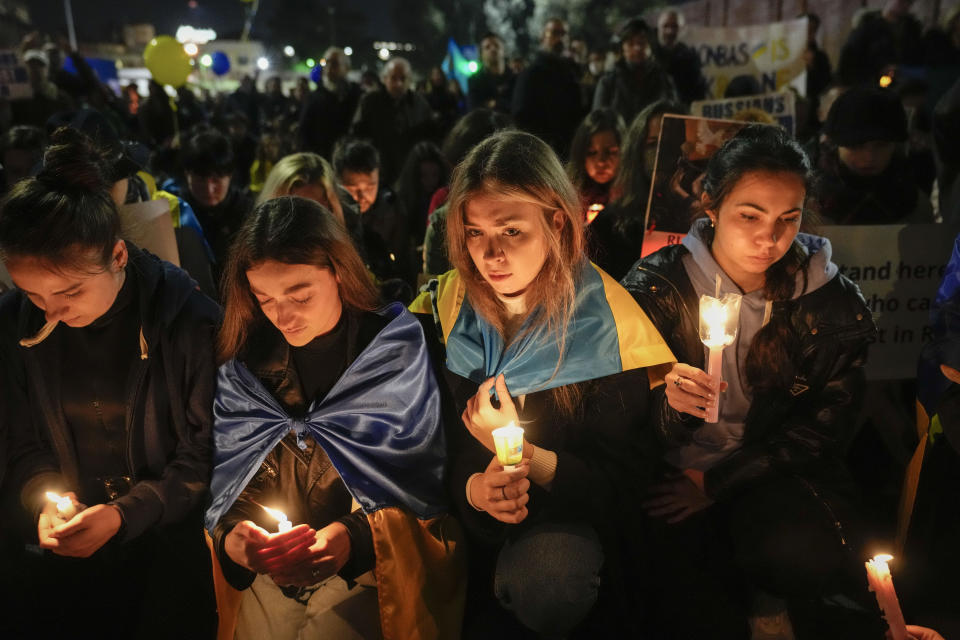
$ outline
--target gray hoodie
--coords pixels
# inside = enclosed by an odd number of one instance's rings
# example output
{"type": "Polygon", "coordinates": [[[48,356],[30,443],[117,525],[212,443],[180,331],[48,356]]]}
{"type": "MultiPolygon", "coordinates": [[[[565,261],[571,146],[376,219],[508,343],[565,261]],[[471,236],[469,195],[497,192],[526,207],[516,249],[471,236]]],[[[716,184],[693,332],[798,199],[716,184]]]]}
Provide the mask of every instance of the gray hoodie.
{"type": "MultiPolygon", "coordinates": [[[[735,342],[724,350],[722,364],[723,378],[728,384],[727,391],[721,395],[718,422],[714,424],[705,423],[693,433],[693,442],[667,452],[665,459],[680,469],[691,468],[706,471],[739,448],[743,438],[745,419],[752,400],[752,395],[745,379],[744,363],[755,335],[769,320],[772,301],[766,300],[763,289],[742,295],[739,330],[735,342]]],[[[704,231],[710,224],[708,217],[695,220],[682,244],[691,252],[682,258],[684,267],[697,295],[715,295],[715,274],[721,277],[720,295],[743,292],[714,260],[710,248],[702,239],[704,231]]],[[[838,268],[831,260],[832,248],[828,238],[800,233],[795,238],[811,257],[807,271],[807,285],[805,291],[802,274],[797,273],[797,285],[793,298],[818,289],[837,275],[838,268]]],[[[710,356],[704,346],[704,362],[710,356]]]]}

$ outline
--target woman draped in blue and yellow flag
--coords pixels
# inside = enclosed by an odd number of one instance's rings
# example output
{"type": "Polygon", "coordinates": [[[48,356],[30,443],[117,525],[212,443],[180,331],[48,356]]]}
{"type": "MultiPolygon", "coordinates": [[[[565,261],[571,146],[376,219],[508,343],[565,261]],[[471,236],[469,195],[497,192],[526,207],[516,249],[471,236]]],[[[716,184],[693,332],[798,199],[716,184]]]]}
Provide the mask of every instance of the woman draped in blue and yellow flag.
{"type": "Polygon", "coordinates": [[[465,580],[459,563],[457,522],[447,515],[443,484],[445,445],[440,420],[440,398],[420,323],[399,304],[376,310],[377,294],[342,224],[320,204],[298,197],[281,197],[260,204],[246,221],[232,247],[224,277],[225,317],[219,340],[220,367],[214,410],[214,470],[206,522],[223,577],[218,586],[222,638],[449,638],[458,636],[465,580]]]}
{"type": "Polygon", "coordinates": [[[449,256],[455,269],[433,282],[411,307],[417,313],[433,313],[446,348],[446,379],[462,413],[462,425],[448,425],[450,455],[448,485],[471,540],[471,576],[465,637],[510,637],[519,623],[545,637],[567,637],[576,627],[598,637],[633,637],[641,543],[633,519],[653,460],[645,431],[648,397],[660,366],[674,361],[670,350],[640,308],[619,284],[586,260],[579,200],[554,153],[540,139],[525,133],[501,131],[477,146],[456,170],[452,185],[447,226],[449,256]],[[513,421],[525,429],[522,464],[514,471],[505,471],[495,456],[491,431],[513,421]]]}

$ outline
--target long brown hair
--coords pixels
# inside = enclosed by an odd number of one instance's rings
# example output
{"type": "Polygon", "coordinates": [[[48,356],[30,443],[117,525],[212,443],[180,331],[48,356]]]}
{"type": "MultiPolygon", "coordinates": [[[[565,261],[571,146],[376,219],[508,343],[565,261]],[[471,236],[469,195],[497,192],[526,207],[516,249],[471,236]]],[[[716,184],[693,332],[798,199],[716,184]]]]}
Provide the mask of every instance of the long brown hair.
{"type": "Polygon", "coordinates": [[[247,218],[231,245],[222,279],[221,287],[224,298],[224,318],[217,342],[218,362],[223,363],[237,356],[255,326],[268,321],[250,290],[246,271],[268,260],[289,264],[306,264],[329,269],[339,278],[339,294],[344,308],[360,311],[371,311],[378,306],[379,296],[373,283],[343,226],[329,210],[312,200],[294,196],[284,196],[260,203],[247,218]]]}
{"type": "MultiPolygon", "coordinates": [[[[584,262],[584,237],[578,196],[555,153],[540,139],[527,133],[515,131],[500,131],[476,146],[455,170],[452,180],[446,229],[449,257],[465,283],[467,297],[474,309],[504,337],[507,314],[505,306],[479,271],[468,251],[465,224],[467,206],[472,198],[483,195],[532,203],[540,207],[543,213],[540,220],[547,242],[547,257],[540,271],[528,288],[525,299],[527,308],[534,316],[530,326],[546,326],[548,333],[555,336],[562,354],[565,349],[567,328],[573,313],[578,267],[584,262]],[[561,214],[562,223],[559,230],[552,225],[556,211],[561,214]]],[[[553,390],[560,407],[571,412],[579,394],[575,384],[553,390]]]]}

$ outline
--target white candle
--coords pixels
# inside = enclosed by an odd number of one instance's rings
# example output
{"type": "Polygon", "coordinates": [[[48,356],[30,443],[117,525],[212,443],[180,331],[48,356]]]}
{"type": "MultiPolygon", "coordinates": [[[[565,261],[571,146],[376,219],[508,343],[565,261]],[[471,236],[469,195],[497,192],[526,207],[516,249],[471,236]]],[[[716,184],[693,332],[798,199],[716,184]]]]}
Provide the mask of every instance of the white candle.
{"type": "Polygon", "coordinates": [[[270,515],[278,521],[278,533],[283,533],[290,530],[292,527],[292,522],[288,520],[286,515],[281,510],[273,509],[263,506],[264,510],[270,515]]]}
{"type": "MultiPolygon", "coordinates": [[[[718,386],[722,379],[722,357],[723,349],[735,340],[738,329],[740,304],[742,299],[740,294],[728,293],[721,298],[702,295],[700,299],[700,338],[709,351],[707,372],[718,386]]],[[[708,409],[705,421],[711,423],[717,422],[719,418],[719,398],[717,398],[714,406],[708,409]]]]}
{"type": "Polygon", "coordinates": [[[76,506],[70,497],[66,496],[61,496],[53,492],[48,491],[45,495],[48,500],[55,503],[57,505],[58,517],[64,520],[69,520],[76,515],[76,506]]]}
{"type": "Polygon", "coordinates": [[[893,557],[886,554],[879,554],[865,563],[869,585],[869,589],[875,593],[878,603],[889,626],[892,640],[909,640],[904,619],[890,574],[888,563],[893,557]]]}
{"type": "Polygon", "coordinates": [[[512,471],[522,460],[522,456],[524,437],[524,430],[511,421],[508,425],[494,430],[492,433],[497,454],[498,460],[503,466],[505,470],[512,471]]]}

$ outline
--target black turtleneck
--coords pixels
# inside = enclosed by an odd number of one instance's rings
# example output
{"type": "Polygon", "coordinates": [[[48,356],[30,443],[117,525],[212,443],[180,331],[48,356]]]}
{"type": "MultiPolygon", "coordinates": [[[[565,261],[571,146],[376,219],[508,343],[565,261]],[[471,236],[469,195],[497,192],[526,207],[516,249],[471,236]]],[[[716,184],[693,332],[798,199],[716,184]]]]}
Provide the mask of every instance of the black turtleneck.
{"type": "Polygon", "coordinates": [[[347,323],[348,313],[343,311],[337,324],[330,332],[316,337],[304,346],[291,348],[292,359],[302,386],[303,396],[308,406],[314,400],[322,400],[342,375],[348,364],[349,341],[347,335],[347,323]]]}
{"type": "Polygon", "coordinates": [[[113,304],[108,311],[88,326],[76,328],[63,326],[59,341],[62,355],[61,376],[61,400],[64,417],[73,435],[81,482],[81,498],[87,505],[106,501],[102,478],[129,475],[127,458],[128,398],[132,366],[140,357],[139,341],[140,321],[136,281],[128,274],[113,304]]]}

